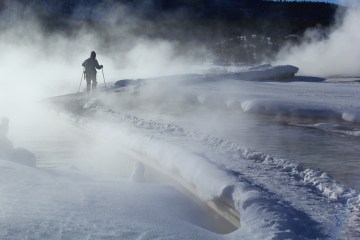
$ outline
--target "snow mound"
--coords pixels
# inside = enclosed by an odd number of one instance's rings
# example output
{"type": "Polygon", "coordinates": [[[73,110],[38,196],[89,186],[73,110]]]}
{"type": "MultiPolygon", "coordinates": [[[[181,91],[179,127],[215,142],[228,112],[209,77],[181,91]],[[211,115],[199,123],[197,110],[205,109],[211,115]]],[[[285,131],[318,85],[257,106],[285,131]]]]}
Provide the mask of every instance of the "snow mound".
{"type": "MultiPolygon", "coordinates": [[[[240,212],[240,216],[241,228],[232,234],[239,236],[252,236],[253,239],[284,239],[284,237],[294,239],[300,236],[309,237],[319,231],[307,225],[317,225],[307,216],[299,217],[299,211],[285,204],[279,203],[278,199],[273,199],[269,193],[265,192],[260,188],[254,186],[245,179],[225,171],[209,161],[206,156],[195,153],[189,152],[179,147],[156,139],[122,131],[122,138],[121,145],[126,146],[132,150],[145,156],[173,175],[178,175],[194,186],[199,197],[204,201],[217,200],[222,201],[235,208],[240,212]]],[[[119,144],[120,139],[116,139],[119,144]]]]}
{"type": "Polygon", "coordinates": [[[298,72],[299,68],[296,67],[291,65],[283,65],[273,66],[269,64],[264,64],[266,65],[261,65],[249,68],[249,69],[241,72],[235,73],[233,75],[236,79],[251,80],[285,80],[294,78],[295,74],[298,72]]]}
{"type": "Polygon", "coordinates": [[[220,80],[226,78],[238,80],[260,80],[273,81],[292,80],[297,72],[298,72],[299,68],[291,65],[281,65],[273,66],[269,64],[260,65],[246,68],[241,68],[235,71],[229,71],[225,70],[204,72],[200,74],[197,73],[193,74],[186,74],[169,76],[165,76],[153,78],[145,79],[124,79],[116,81],[113,85],[113,89],[132,90],[136,89],[142,85],[147,81],[157,81],[161,80],[172,81],[185,81],[189,82],[204,81],[213,81],[220,80]]]}
{"type": "Polygon", "coordinates": [[[248,66],[237,66],[233,65],[225,66],[212,66],[214,67],[209,66],[209,69],[203,69],[203,73],[206,75],[212,75],[210,74],[219,75],[224,74],[224,75],[228,74],[228,76],[232,76],[233,78],[247,80],[279,80],[292,79],[299,70],[300,69],[296,67],[291,65],[279,65],[273,66],[270,64],[260,64],[262,65],[248,66]]]}

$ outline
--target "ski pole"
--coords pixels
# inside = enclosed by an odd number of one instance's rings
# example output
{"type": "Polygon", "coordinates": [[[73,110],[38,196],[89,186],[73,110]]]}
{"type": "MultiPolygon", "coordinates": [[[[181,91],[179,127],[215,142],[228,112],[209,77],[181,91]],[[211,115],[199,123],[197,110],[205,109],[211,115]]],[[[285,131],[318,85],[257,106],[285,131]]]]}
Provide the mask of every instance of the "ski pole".
{"type": "Polygon", "coordinates": [[[81,84],[84,77],[84,70],[82,73],[81,80],[79,86],[78,92],[80,92],[81,84]]]}
{"type": "Polygon", "coordinates": [[[105,87],[105,90],[107,90],[106,85],[104,74],[103,67],[102,69],[102,73],[105,87]]]}

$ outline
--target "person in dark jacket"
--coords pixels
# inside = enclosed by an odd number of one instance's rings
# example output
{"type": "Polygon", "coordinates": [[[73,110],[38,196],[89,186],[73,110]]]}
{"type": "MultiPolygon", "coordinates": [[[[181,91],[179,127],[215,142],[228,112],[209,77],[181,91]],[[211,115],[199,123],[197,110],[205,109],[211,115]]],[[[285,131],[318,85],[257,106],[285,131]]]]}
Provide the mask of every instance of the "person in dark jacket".
{"type": "Polygon", "coordinates": [[[90,91],[91,85],[92,85],[92,88],[95,89],[97,85],[97,81],[96,77],[97,73],[96,69],[102,69],[103,67],[103,65],[99,65],[99,64],[96,58],[96,54],[95,51],[92,51],[90,57],[84,61],[82,65],[85,69],[85,71],[84,71],[87,84],[87,91],[90,91]]]}

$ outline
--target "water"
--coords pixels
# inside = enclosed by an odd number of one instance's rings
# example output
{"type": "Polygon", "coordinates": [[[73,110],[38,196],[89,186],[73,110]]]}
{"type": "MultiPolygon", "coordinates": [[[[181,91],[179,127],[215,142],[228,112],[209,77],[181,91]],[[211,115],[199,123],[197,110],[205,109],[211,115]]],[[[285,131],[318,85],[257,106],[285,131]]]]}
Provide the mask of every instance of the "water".
{"type": "Polygon", "coordinates": [[[281,121],[277,121],[270,117],[247,114],[237,111],[229,111],[221,113],[203,113],[199,114],[193,119],[176,119],[177,124],[188,126],[195,126],[195,130],[236,143],[240,146],[268,154],[270,154],[275,157],[289,160],[295,163],[302,163],[304,167],[327,172],[340,183],[360,191],[360,159],[359,155],[360,151],[359,138],[357,137],[336,134],[317,129],[293,126],[281,121]],[[197,125],[190,121],[198,121],[197,125]]]}

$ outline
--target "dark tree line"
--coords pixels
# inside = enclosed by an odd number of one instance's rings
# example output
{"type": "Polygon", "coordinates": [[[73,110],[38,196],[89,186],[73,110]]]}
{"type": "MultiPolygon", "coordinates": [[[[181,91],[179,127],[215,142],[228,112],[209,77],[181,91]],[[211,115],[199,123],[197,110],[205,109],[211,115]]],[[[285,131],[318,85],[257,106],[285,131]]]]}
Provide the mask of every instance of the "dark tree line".
{"type": "MultiPolygon", "coordinates": [[[[94,25],[106,30],[106,9],[112,10],[114,5],[119,4],[126,7],[128,16],[135,17],[140,22],[139,26],[132,29],[133,34],[144,35],[148,37],[164,38],[178,41],[184,43],[197,41],[215,50],[221,58],[229,58],[240,62],[242,57],[246,61],[256,61],[263,56],[271,56],[292,35],[300,36],[306,29],[314,27],[326,29],[333,24],[339,6],[335,4],[320,2],[300,1],[302,2],[258,0],[105,0],[101,1],[95,0],[17,0],[27,6],[32,6],[43,20],[44,27],[50,31],[70,31],[75,27],[74,23],[94,25]],[[93,10],[101,6],[104,16],[93,17],[93,10]],[[146,31],[143,30],[146,25],[146,31]],[[257,37],[250,37],[256,35],[257,37]]],[[[0,9],[4,9],[4,1],[0,0],[0,9]]],[[[118,24],[122,24],[122,18],[118,24]]]]}

